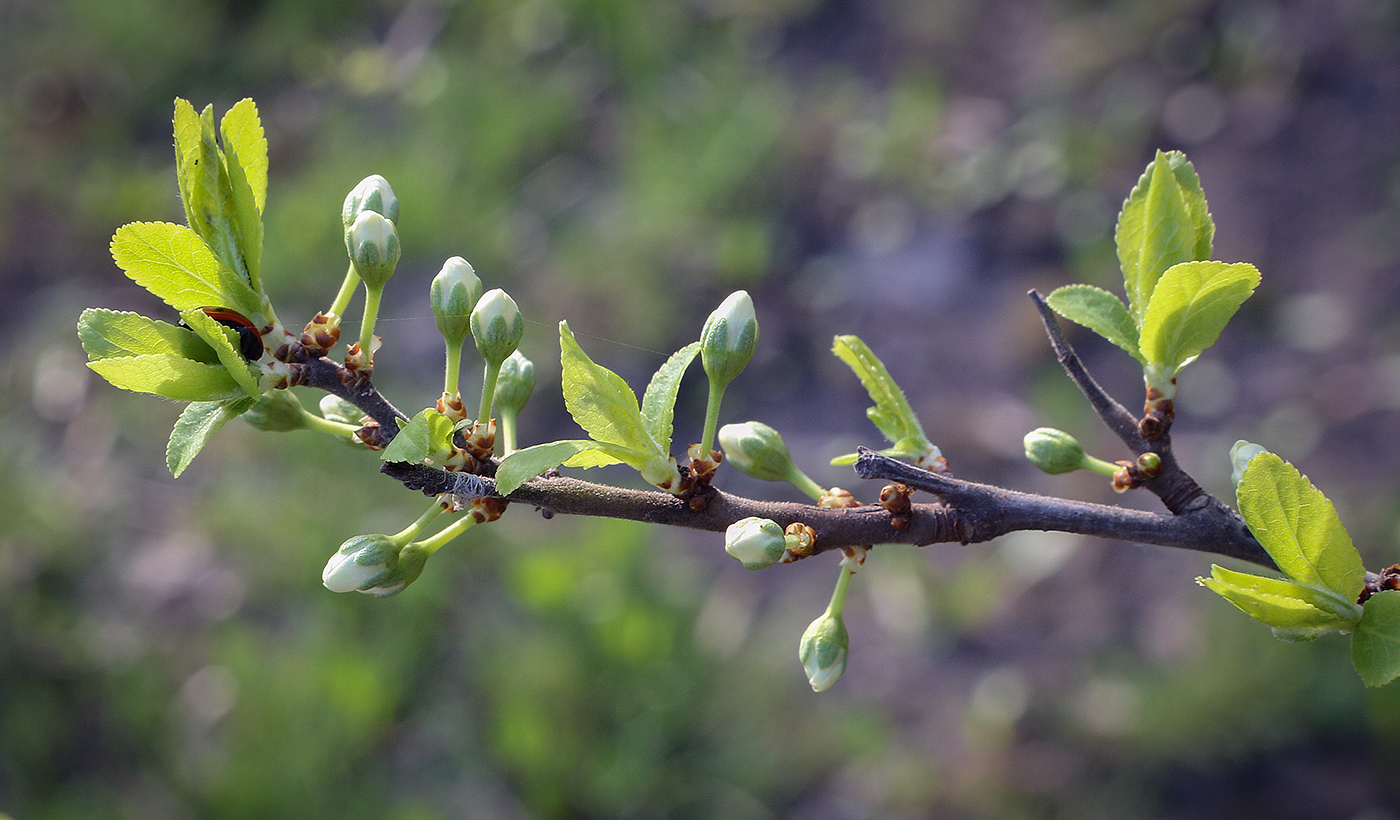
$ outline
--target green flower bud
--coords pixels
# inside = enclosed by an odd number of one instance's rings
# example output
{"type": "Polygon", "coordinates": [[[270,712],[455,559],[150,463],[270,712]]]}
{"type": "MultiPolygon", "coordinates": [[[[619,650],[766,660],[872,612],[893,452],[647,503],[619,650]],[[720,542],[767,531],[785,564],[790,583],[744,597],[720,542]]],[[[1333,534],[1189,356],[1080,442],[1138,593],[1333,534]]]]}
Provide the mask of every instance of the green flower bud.
{"type": "Polygon", "coordinates": [[[425,564],[428,553],[414,544],[400,548],[398,540],[382,534],[357,535],[347,540],[331,558],[323,571],[323,585],[334,592],[358,591],[378,597],[387,597],[398,593],[419,577],[425,564]]]}
{"type": "Polygon", "coordinates": [[[725,531],[725,551],[741,562],[746,569],[759,570],[773,565],[782,558],[786,547],[786,539],[782,527],[774,521],[757,517],[748,517],[732,524],[725,531]]]}
{"type": "Polygon", "coordinates": [[[369,289],[380,290],[393,274],[401,253],[399,238],[394,223],[376,211],[366,210],[360,213],[346,233],[347,247],[356,272],[369,289]]]}
{"type": "Polygon", "coordinates": [[[460,347],[471,331],[470,320],[471,313],[482,296],[483,286],[471,265],[458,255],[446,260],[438,275],[431,281],[430,300],[436,323],[441,334],[449,344],[460,347]]]}
{"type": "Polygon", "coordinates": [[[821,692],[831,687],[842,676],[847,663],[849,647],[849,636],[840,614],[829,610],[810,624],[802,636],[799,648],[799,658],[814,691],[821,692]]]}
{"type": "Polygon", "coordinates": [[[514,300],[501,289],[493,289],[482,296],[471,313],[470,327],[479,352],[487,362],[500,365],[515,351],[523,335],[524,329],[523,317],[514,300]]]}
{"type": "Polygon", "coordinates": [[[789,451],[780,434],[768,425],[754,421],[740,424],[727,424],[718,431],[718,440],[723,450],[727,461],[746,474],[766,481],[786,481],[791,477],[795,468],[789,451]]]}
{"type": "Polygon", "coordinates": [[[345,541],[330,559],[323,570],[322,580],[325,587],[334,592],[365,591],[376,586],[385,579],[398,563],[400,545],[387,535],[380,534],[356,535],[345,541]]]}
{"type": "Polygon", "coordinates": [[[335,395],[327,394],[320,399],[319,404],[321,415],[328,420],[348,424],[358,424],[365,413],[349,402],[335,395]]]}
{"type": "Polygon", "coordinates": [[[1245,470],[1256,456],[1269,452],[1261,446],[1240,439],[1231,447],[1230,456],[1232,464],[1232,479],[1233,485],[1237,489],[1243,477],[1245,470]]]}
{"type": "Polygon", "coordinates": [[[306,414],[297,396],[284,389],[265,392],[250,409],[241,416],[246,422],[260,430],[272,432],[283,432],[301,429],[307,427],[306,414]]]}
{"type": "Polygon", "coordinates": [[[1048,474],[1059,474],[1077,471],[1085,466],[1086,455],[1080,443],[1068,433],[1052,428],[1037,428],[1024,436],[1025,457],[1034,465],[1048,474]]]}
{"type": "Polygon", "coordinates": [[[533,363],[517,350],[510,355],[502,364],[496,386],[494,403],[504,414],[518,414],[525,405],[532,393],[535,383],[535,369],[533,363]]]}
{"type": "Polygon", "coordinates": [[[702,364],[711,382],[720,387],[726,386],[740,373],[753,357],[758,339],[758,325],[752,300],[747,292],[741,290],[733,293],[709,316],[703,327],[701,337],[702,364]]]}
{"type": "Polygon", "coordinates": [[[399,202],[387,180],[379,175],[370,175],[357,184],[347,196],[343,204],[342,219],[344,229],[348,231],[361,213],[367,210],[377,212],[396,224],[399,213],[399,202]]]}

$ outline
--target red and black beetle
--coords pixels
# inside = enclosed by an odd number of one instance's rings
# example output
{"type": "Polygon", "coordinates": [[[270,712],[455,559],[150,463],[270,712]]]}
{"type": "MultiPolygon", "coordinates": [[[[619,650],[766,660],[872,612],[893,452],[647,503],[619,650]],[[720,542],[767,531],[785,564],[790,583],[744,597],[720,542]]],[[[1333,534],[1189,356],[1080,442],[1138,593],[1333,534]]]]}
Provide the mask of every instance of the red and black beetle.
{"type": "Polygon", "coordinates": [[[248,361],[254,361],[262,357],[264,348],[259,331],[250,319],[238,312],[226,307],[202,307],[201,310],[208,316],[223,326],[233,329],[238,333],[240,354],[248,361]]]}

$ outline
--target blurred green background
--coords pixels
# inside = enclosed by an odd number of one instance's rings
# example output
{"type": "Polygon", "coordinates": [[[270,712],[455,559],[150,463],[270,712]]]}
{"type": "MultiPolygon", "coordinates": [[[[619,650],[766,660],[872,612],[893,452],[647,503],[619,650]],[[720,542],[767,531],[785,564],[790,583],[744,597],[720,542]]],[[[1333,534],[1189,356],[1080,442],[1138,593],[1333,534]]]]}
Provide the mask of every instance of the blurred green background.
{"type": "MultiPolygon", "coordinates": [[[[795,659],[798,637],[829,596],[836,563],[820,559],[749,574],[722,554],[720,537],[599,520],[544,520],[524,508],[444,549],[407,593],[385,601],[324,591],[318,570],[347,536],[402,529],[424,502],[376,473],[374,457],[304,433],[269,435],[232,423],[177,482],[165,470],[162,447],[179,406],[118,391],[87,374],[73,328],[83,306],[164,311],[112,265],[105,244],[124,221],[180,219],[168,124],[176,95],[222,110],[245,95],[258,100],[271,150],[264,277],[289,325],[328,304],[346,266],[337,223],[342,196],[365,174],[384,173],[401,197],[404,260],[385,297],[376,381],[410,413],[438,395],[441,351],[425,296],[442,259],[459,253],[518,300],[530,321],[524,346],[542,374],[521,433],[527,442],[576,435],[559,400],[556,323],[566,316],[591,355],[639,385],[733,288],[754,293],[764,334],[759,357],[726,397],[726,421],[759,418],[779,428],[815,478],[874,496],[827,459],[877,439],[858,383],[827,351],[833,333],[859,333],[882,355],[960,476],[1089,499],[1152,506],[1088,479],[1039,477],[1020,459],[1021,434],[1045,423],[1067,428],[1108,459],[1119,456],[1055,365],[1024,292],[1084,280],[1115,287],[1111,229],[1118,205],[1156,148],[1184,148],[1196,163],[1217,221],[1217,258],[1256,262],[1265,282],[1214,350],[1183,374],[1176,439],[1183,462],[1213,492],[1228,493],[1228,444],[1249,437],[1292,459],[1335,500],[1372,569],[1396,561],[1400,442],[1400,9],[1392,2],[909,0],[526,0],[520,3],[437,0],[0,0],[0,708],[0,810],[19,818],[525,818],[529,817],[1396,818],[1400,686],[1369,693],[1350,670],[1343,640],[1289,647],[1193,583],[1207,556],[1029,533],[984,546],[876,549],[852,589],[850,670],[832,692],[812,694],[795,659]]],[[[1099,379],[1130,405],[1141,392],[1131,362],[1110,346],[1076,334],[1099,379]]],[[[693,374],[682,393],[676,440],[698,439],[704,388],[693,374]]],[[[796,500],[792,493],[725,473],[723,487],[796,500]]]]}

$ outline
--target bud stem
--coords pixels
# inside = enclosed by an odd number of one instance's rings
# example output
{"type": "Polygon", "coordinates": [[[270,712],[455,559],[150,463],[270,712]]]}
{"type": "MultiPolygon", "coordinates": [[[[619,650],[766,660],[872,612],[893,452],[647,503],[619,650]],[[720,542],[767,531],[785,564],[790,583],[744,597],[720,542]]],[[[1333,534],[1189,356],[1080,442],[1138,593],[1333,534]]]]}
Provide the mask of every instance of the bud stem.
{"type": "Polygon", "coordinates": [[[1095,473],[1107,476],[1112,476],[1121,468],[1117,465],[1106,461],[1086,454],[1083,461],[1082,468],[1095,473]]]}
{"type": "Polygon", "coordinates": [[[435,535],[416,543],[428,555],[432,555],[439,549],[449,543],[472,526],[477,523],[476,517],[469,510],[464,513],[454,522],[435,535]]]}
{"type": "Polygon", "coordinates": [[[718,385],[711,379],[707,405],[706,414],[699,452],[703,455],[709,453],[712,447],[717,429],[720,404],[727,385],[718,385]]]}
{"type": "Polygon", "coordinates": [[[498,361],[486,361],[485,370],[479,413],[477,418],[478,422],[487,423],[491,417],[491,409],[497,382],[501,368],[502,362],[498,361]]]}
{"type": "Polygon", "coordinates": [[[428,509],[414,522],[402,531],[392,536],[389,536],[390,540],[402,547],[414,538],[443,512],[443,508],[435,498],[428,509]]]}
{"type": "Polygon", "coordinates": [[[372,363],[373,353],[372,349],[373,333],[383,289],[382,285],[376,288],[371,288],[366,283],[366,297],[359,344],[361,353],[365,357],[364,362],[372,363]]]}
{"type": "Polygon", "coordinates": [[[302,412],[307,428],[332,435],[341,438],[348,438],[358,431],[360,427],[345,423],[330,420],[302,408],[302,412]]]}
{"type": "Polygon", "coordinates": [[[459,341],[455,346],[452,342],[446,341],[446,363],[444,392],[450,396],[459,394],[459,378],[461,363],[462,345],[459,341]]]}
{"type": "Polygon", "coordinates": [[[352,262],[351,263],[340,289],[326,315],[331,316],[342,316],[350,301],[359,282],[359,277],[352,262]]]}
{"type": "Polygon", "coordinates": [[[840,574],[830,602],[826,610],[827,616],[840,617],[843,612],[851,579],[855,573],[854,568],[849,567],[843,562],[840,569],[840,574]]]}
{"type": "Polygon", "coordinates": [[[503,457],[515,451],[517,442],[516,433],[516,424],[518,413],[513,409],[503,409],[500,414],[499,425],[501,447],[500,451],[503,457]]]}
{"type": "Polygon", "coordinates": [[[794,465],[788,480],[801,491],[813,498],[815,500],[819,500],[826,494],[826,490],[819,485],[812,479],[794,465]]]}

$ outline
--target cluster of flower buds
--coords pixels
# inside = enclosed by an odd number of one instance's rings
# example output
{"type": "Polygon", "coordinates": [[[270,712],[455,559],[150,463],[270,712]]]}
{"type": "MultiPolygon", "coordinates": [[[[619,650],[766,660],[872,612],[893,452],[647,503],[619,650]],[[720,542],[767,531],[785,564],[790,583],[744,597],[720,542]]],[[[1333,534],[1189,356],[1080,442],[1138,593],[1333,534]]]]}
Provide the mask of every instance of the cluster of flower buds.
{"type": "MultiPolygon", "coordinates": [[[[401,248],[396,226],[399,212],[398,201],[387,181],[382,176],[374,175],[363,179],[346,197],[342,210],[342,222],[346,247],[351,263],[351,276],[347,276],[347,284],[352,286],[355,276],[365,284],[366,302],[359,341],[348,351],[346,362],[348,368],[367,373],[372,369],[373,355],[376,348],[373,332],[383,288],[394,273],[401,255],[401,248]]],[[[344,288],[327,315],[338,316],[349,298],[350,289],[344,288]]]]}

